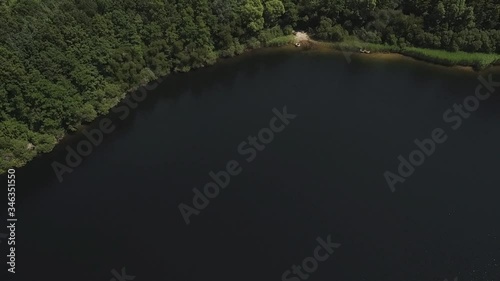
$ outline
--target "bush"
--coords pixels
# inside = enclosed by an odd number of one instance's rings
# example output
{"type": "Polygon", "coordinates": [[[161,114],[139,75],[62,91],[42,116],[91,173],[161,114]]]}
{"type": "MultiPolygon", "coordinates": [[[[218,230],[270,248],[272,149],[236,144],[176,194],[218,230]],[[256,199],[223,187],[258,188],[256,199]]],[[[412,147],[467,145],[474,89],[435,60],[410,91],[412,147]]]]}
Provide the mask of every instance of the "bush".
{"type": "Polygon", "coordinates": [[[275,38],[283,36],[283,32],[279,26],[276,26],[271,28],[262,30],[259,34],[258,38],[261,43],[266,46],[268,46],[268,42],[274,39],[275,38]]]}
{"type": "Polygon", "coordinates": [[[257,39],[254,37],[250,37],[252,38],[248,39],[247,44],[248,48],[252,49],[256,49],[260,47],[261,47],[261,42],[257,39]]]}
{"type": "Polygon", "coordinates": [[[320,22],[320,24],[316,29],[316,33],[317,37],[321,39],[334,41],[338,42],[339,41],[343,41],[344,39],[347,35],[347,31],[340,25],[334,25],[333,21],[329,18],[323,17],[320,22]]]}
{"type": "Polygon", "coordinates": [[[289,35],[287,36],[283,36],[275,38],[269,41],[266,45],[267,46],[274,47],[278,47],[287,45],[293,43],[295,38],[293,35],[289,35]]]}
{"type": "Polygon", "coordinates": [[[284,27],[283,30],[284,35],[289,35],[293,34],[293,30],[294,31],[292,27],[293,26],[288,25],[284,27]]]}

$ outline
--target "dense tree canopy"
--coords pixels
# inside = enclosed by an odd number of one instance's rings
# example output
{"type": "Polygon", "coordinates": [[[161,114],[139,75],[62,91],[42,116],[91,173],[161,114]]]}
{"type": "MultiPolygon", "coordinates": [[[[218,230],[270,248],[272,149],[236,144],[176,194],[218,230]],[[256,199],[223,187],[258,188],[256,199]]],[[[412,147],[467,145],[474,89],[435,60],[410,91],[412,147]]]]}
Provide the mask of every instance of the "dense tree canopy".
{"type": "Polygon", "coordinates": [[[368,42],[405,46],[415,46],[473,52],[500,52],[500,4],[493,0],[275,0],[6,0],[0,6],[0,173],[13,166],[20,166],[39,153],[50,151],[54,145],[66,132],[75,130],[79,125],[104,114],[124,96],[124,92],[140,84],[174,72],[183,72],[213,64],[217,58],[238,55],[246,49],[259,47],[293,29],[307,30],[320,39],[340,41],[350,34],[368,42]]]}

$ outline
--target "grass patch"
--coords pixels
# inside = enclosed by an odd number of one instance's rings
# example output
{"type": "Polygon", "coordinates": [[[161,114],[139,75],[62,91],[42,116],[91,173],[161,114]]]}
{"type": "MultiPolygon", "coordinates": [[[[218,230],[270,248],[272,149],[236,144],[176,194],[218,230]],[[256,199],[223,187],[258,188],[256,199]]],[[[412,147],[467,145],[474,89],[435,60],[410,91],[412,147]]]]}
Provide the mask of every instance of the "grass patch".
{"type": "Polygon", "coordinates": [[[478,53],[469,53],[460,51],[458,52],[451,52],[442,50],[428,49],[418,48],[412,47],[408,47],[403,49],[401,53],[418,59],[429,61],[440,64],[450,66],[458,65],[465,66],[471,66],[478,70],[483,69],[489,66],[500,62],[500,55],[496,54],[478,53]]]}
{"type": "Polygon", "coordinates": [[[411,57],[420,60],[447,66],[470,66],[477,70],[484,69],[491,65],[500,64],[500,54],[476,53],[469,53],[461,51],[453,52],[443,50],[409,47],[402,48],[398,46],[363,42],[354,38],[350,38],[341,42],[318,42],[318,44],[330,47],[342,51],[355,52],[359,52],[359,49],[363,48],[375,53],[397,53],[411,57]]]}
{"type": "Polygon", "coordinates": [[[294,43],[295,36],[293,35],[285,35],[287,36],[283,36],[277,37],[269,41],[268,41],[266,45],[270,47],[278,47],[283,46],[294,43]]]}
{"type": "Polygon", "coordinates": [[[402,50],[400,47],[392,45],[380,44],[371,43],[367,42],[363,42],[357,39],[353,38],[349,38],[341,42],[320,42],[320,44],[331,47],[338,50],[352,52],[359,52],[360,49],[367,49],[373,52],[380,53],[398,53],[402,50]]]}

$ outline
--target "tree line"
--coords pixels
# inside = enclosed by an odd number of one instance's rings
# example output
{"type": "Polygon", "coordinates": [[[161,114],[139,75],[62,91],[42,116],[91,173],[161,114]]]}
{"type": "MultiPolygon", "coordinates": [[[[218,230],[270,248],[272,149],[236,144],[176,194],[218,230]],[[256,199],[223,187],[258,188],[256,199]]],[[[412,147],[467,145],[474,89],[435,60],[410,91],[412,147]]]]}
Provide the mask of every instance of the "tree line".
{"type": "Polygon", "coordinates": [[[67,133],[105,113],[121,99],[126,91],[151,80],[177,72],[185,72],[215,63],[218,58],[236,56],[246,50],[267,46],[273,39],[290,34],[294,30],[306,30],[319,39],[341,41],[351,35],[368,42],[402,46],[415,46],[467,52],[500,52],[500,5],[491,0],[236,0],[4,0],[0,6],[0,174],[10,167],[23,165],[37,154],[47,152],[67,133]]]}

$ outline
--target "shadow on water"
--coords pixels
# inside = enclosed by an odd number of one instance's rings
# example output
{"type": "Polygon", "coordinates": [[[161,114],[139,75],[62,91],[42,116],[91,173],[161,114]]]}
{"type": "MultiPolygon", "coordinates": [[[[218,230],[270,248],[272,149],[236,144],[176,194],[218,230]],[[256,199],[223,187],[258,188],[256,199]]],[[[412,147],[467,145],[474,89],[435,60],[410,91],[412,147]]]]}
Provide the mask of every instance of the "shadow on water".
{"type": "MultiPolygon", "coordinates": [[[[156,81],[161,81],[154,89],[150,87],[156,83],[152,82],[145,87],[147,95],[146,99],[138,104],[137,108],[131,108],[128,116],[122,120],[119,113],[111,112],[82,127],[78,132],[69,134],[63,138],[50,153],[40,155],[21,168],[16,168],[16,175],[18,187],[16,203],[21,204],[24,198],[51,186],[58,181],[52,165],[55,161],[65,165],[68,152],[67,147],[75,149],[79,142],[86,139],[81,130],[90,131],[99,127],[100,121],[106,118],[111,119],[116,128],[111,134],[105,134],[103,142],[98,145],[120,138],[126,131],[130,129],[138,115],[142,112],[148,112],[154,109],[161,99],[173,104],[183,95],[189,94],[200,97],[203,93],[216,87],[222,81],[226,84],[234,82],[240,74],[252,77],[264,68],[276,66],[288,58],[290,51],[275,49],[265,49],[249,52],[237,57],[221,60],[215,65],[201,69],[191,71],[187,73],[177,73],[156,81]]],[[[0,175],[1,182],[7,182],[7,175],[0,175]]],[[[115,108],[128,105],[123,100],[115,108]]],[[[80,165],[86,161],[86,157],[82,157],[83,161],[80,165]]],[[[126,96],[131,97],[132,92],[126,96]]]]}

